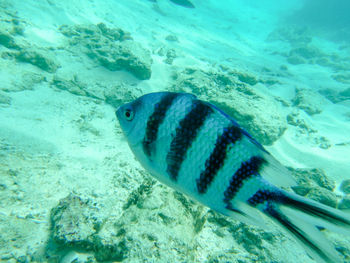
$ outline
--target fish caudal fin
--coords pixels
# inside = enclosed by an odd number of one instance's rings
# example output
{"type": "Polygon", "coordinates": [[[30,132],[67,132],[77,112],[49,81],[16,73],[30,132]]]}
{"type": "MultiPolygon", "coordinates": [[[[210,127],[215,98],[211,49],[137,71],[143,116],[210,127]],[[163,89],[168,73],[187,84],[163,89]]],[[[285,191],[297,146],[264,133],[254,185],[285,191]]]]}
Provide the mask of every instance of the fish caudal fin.
{"type": "MultiPolygon", "coordinates": [[[[334,247],[324,236],[319,229],[329,229],[346,235],[350,235],[350,215],[333,208],[288,192],[279,189],[274,191],[264,192],[266,202],[259,204],[250,199],[251,205],[256,206],[262,211],[285,229],[290,234],[295,237],[298,242],[304,247],[310,256],[318,262],[343,262],[334,247]]],[[[261,195],[258,197],[261,199],[261,195]]]]}

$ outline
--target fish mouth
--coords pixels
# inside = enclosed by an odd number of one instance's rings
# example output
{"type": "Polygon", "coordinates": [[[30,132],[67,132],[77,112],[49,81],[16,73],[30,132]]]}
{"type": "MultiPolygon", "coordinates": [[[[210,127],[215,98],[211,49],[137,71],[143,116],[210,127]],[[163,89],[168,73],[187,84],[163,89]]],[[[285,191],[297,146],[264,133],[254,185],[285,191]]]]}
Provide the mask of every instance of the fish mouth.
{"type": "Polygon", "coordinates": [[[115,112],[115,114],[118,120],[120,126],[125,136],[127,136],[128,133],[126,131],[123,127],[122,122],[123,118],[122,120],[122,106],[120,106],[120,108],[119,106],[115,112]]]}
{"type": "Polygon", "coordinates": [[[120,108],[119,106],[115,112],[115,114],[121,127],[124,133],[125,131],[125,130],[122,124],[123,123],[122,110],[122,106],[120,106],[120,108]]]}
{"type": "Polygon", "coordinates": [[[115,114],[119,122],[120,122],[121,110],[121,106],[119,106],[115,112],[115,114]]]}

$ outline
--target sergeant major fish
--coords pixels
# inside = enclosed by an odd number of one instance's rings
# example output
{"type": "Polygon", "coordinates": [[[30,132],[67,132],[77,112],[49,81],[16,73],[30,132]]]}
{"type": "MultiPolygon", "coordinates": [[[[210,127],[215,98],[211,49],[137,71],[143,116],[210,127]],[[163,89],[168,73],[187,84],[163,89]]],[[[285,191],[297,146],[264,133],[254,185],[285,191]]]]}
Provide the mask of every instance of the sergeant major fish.
{"type": "Polygon", "coordinates": [[[342,233],[350,234],[350,216],[338,210],[286,191],[281,188],[296,185],[287,170],[246,131],[240,127],[238,123],[217,107],[209,103],[197,99],[194,95],[183,93],[160,92],[147,94],[121,107],[115,112],[131,149],[144,168],[160,181],[177,190],[184,193],[203,204],[218,212],[245,222],[262,225],[261,213],[267,216],[276,222],[301,243],[311,257],[320,262],[342,262],[333,246],[324,237],[320,230],[326,228],[342,233]]]}

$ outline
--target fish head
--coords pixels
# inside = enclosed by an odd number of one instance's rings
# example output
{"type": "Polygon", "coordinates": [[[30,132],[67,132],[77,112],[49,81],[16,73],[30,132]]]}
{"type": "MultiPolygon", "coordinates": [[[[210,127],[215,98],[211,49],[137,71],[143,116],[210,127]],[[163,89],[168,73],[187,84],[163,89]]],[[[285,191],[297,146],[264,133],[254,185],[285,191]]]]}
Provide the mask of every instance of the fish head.
{"type": "Polygon", "coordinates": [[[142,131],[143,131],[141,127],[143,123],[143,117],[142,102],[139,97],[139,99],[123,105],[118,108],[116,112],[116,115],[123,132],[130,146],[134,146],[141,142],[142,138],[142,131]]]}
{"type": "Polygon", "coordinates": [[[141,145],[145,136],[145,131],[147,126],[147,122],[149,117],[152,113],[156,103],[157,103],[162,95],[162,93],[149,93],[129,103],[127,103],[119,107],[116,112],[116,115],[119,121],[121,127],[130,147],[135,148],[141,145]]]}

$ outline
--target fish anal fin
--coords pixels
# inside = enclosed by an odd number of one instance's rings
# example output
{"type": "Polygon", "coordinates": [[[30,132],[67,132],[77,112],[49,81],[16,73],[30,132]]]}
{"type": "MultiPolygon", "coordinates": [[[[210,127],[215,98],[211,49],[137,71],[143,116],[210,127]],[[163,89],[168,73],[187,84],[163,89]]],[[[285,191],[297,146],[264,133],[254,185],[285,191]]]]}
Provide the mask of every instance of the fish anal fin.
{"type": "Polygon", "coordinates": [[[265,229],[269,228],[266,224],[266,219],[265,221],[262,217],[263,214],[257,209],[250,206],[249,205],[242,202],[234,202],[236,203],[227,205],[224,211],[217,211],[234,219],[245,223],[249,225],[252,225],[265,229]]]}

